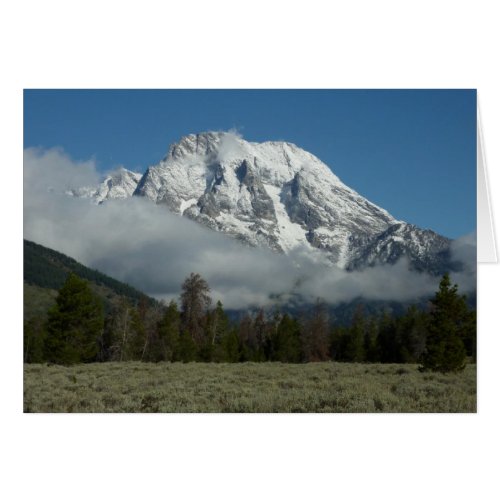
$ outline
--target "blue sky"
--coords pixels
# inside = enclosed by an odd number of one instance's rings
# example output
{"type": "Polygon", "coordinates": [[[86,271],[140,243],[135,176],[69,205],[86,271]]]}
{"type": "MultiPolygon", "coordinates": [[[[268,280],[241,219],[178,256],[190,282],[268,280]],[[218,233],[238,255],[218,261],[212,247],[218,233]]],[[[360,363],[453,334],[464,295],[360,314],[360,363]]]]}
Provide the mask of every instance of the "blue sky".
{"type": "Polygon", "coordinates": [[[139,172],[158,162],[165,154],[169,145],[188,133],[236,128],[248,141],[283,140],[292,142],[314,154],[327,164],[342,181],[398,218],[453,238],[469,233],[476,229],[476,90],[145,90],[24,90],[24,147],[61,147],[75,160],[94,158],[102,172],[120,165],[139,172]]]}

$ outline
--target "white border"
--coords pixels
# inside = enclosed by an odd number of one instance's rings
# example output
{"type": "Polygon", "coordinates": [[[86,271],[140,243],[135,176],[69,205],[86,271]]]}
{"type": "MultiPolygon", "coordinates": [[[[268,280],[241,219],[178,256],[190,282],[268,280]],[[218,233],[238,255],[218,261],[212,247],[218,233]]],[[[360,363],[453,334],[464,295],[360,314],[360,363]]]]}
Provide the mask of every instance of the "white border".
{"type": "Polygon", "coordinates": [[[22,87],[205,87],[478,88],[481,96],[483,129],[488,156],[490,191],[493,201],[499,188],[500,132],[500,102],[496,47],[500,46],[495,3],[480,0],[473,2],[422,0],[417,3],[391,1],[309,2],[259,0],[249,3],[222,1],[164,2],[63,2],[6,2],[1,11],[2,89],[0,100],[3,162],[2,217],[2,262],[8,278],[2,281],[2,381],[1,490],[3,498],[147,498],[157,494],[179,498],[313,498],[336,495],[340,498],[497,498],[500,490],[497,478],[499,431],[497,293],[499,266],[484,266],[479,268],[479,411],[478,415],[354,416],[337,415],[233,416],[48,416],[22,415],[21,329],[22,143],[22,87]]]}

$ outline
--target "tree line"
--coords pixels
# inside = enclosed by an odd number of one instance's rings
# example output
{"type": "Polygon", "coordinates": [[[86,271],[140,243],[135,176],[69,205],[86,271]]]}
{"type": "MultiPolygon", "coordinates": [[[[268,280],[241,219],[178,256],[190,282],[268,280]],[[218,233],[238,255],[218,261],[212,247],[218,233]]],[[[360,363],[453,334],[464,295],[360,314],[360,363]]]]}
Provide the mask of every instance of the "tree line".
{"type": "Polygon", "coordinates": [[[379,315],[366,315],[360,305],[348,326],[336,325],[329,316],[325,303],[319,300],[304,314],[299,317],[275,310],[270,313],[263,310],[246,314],[236,321],[231,321],[219,300],[213,308],[209,284],[198,274],[192,273],[183,284],[179,300],[164,304],[141,300],[134,304],[124,297],[105,316],[102,302],[91,290],[87,281],[71,274],[61,288],[45,323],[27,322],[24,333],[24,360],[29,363],[44,362],[63,364],[112,361],[181,362],[253,362],[276,361],[287,363],[326,361],[400,363],[420,363],[422,368],[443,372],[462,370],[468,360],[476,362],[476,312],[468,307],[465,296],[458,295],[457,285],[452,285],[448,275],[443,276],[437,292],[425,311],[410,306],[404,315],[396,317],[386,312],[379,315]]]}

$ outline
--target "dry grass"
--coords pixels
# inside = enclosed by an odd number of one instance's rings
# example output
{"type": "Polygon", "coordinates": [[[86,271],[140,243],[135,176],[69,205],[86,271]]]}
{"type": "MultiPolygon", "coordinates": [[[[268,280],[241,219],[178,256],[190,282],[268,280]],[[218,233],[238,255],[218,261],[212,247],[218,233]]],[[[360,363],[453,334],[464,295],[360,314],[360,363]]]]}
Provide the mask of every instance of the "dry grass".
{"type": "Polygon", "coordinates": [[[213,364],[195,363],[164,363],[152,364],[136,362],[80,365],[71,367],[39,365],[24,365],[24,412],[31,412],[306,412],[476,412],[476,365],[468,365],[463,373],[456,374],[420,373],[415,365],[335,363],[286,364],[276,363],[213,364]]]}

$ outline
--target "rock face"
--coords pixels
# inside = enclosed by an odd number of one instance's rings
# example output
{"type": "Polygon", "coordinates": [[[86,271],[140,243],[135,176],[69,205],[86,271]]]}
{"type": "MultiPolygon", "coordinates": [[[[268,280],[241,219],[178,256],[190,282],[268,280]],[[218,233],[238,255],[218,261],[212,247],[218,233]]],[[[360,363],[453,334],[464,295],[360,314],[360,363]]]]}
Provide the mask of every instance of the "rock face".
{"type": "Polygon", "coordinates": [[[80,197],[85,197],[92,198],[99,204],[106,200],[115,199],[123,199],[132,196],[143,174],[134,173],[124,168],[119,168],[107,176],[97,188],[83,188],[72,190],[68,194],[80,197]]]}
{"type": "Polygon", "coordinates": [[[412,268],[418,271],[424,271],[434,274],[442,274],[456,265],[450,262],[450,240],[430,230],[423,230],[413,225],[405,223],[391,225],[386,231],[372,237],[360,239],[353,237],[350,261],[347,267],[348,270],[361,269],[368,266],[374,266],[378,264],[395,264],[400,258],[405,257],[410,263],[412,268]]]}
{"type": "Polygon", "coordinates": [[[299,247],[322,251],[334,265],[352,270],[381,263],[393,263],[405,255],[415,269],[437,272],[444,264],[450,241],[434,232],[421,229],[393,218],[388,212],[372,203],[341,182],[326,165],[313,155],[290,143],[284,142],[249,143],[231,133],[217,132],[187,135],[171,146],[166,156],[159,164],[149,167],[143,176],[122,169],[117,175],[108,177],[91,195],[100,203],[107,199],[120,198],[133,195],[145,197],[179,215],[187,217],[214,230],[225,233],[251,246],[264,246],[285,254],[299,247]]]}

